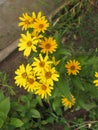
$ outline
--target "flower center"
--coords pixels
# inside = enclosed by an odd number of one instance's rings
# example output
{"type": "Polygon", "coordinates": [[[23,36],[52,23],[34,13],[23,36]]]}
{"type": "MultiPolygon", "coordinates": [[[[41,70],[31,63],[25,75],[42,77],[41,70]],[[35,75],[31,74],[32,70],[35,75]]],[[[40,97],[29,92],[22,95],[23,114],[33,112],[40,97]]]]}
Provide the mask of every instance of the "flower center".
{"type": "Polygon", "coordinates": [[[35,83],[34,82],[34,79],[32,78],[28,78],[28,82],[31,84],[35,83]]]}
{"type": "Polygon", "coordinates": [[[29,48],[32,44],[32,42],[30,41],[29,42],[28,40],[27,45],[29,48]]]}
{"type": "Polygon", "coordinates": [[[46,90],[48,88],[44,85],[41,86],[42,90],[46,90]]]}
{"type": "Polygon", "coordinates": [[[71,70],[75,70],[75,66],[73,64],[71,67],[71,70]]]}
{"type": "Polygon", "coordinates": [[[40,67],[44,67],[45,66],[45,62],[43,61],[42,61],[39,63],[40,67]]]}
{"type": "Polygon", "coordinates": [[[25,72],[20,75],[24,78],[28,77],[27,76],[27,73],[25,72]]]}
{"type": "Polygon", "coordinates": [[[43,24],[39,24],[39,28],[41,29],[45,26],[43,24]]]}
{"type": "Polygon", "coordinates": [[[46,72],[45,75],[46,79],[50,78],[52,74],[50,73],[52,72],[46,72]]]}
{"type": "Polygon", "coordinates": [[[32,23],[36,22],[36,19],[34,17],[32,20],[32,23]]]}
{"type": "Polygon", "coordinates": [[[46,49],[50,49],[51,46],[48,42],[45,46],[46,49]]]}
{"type": "Polygon", "coordinates": [[[25,20],[25,24],[28,24],[26,25],[30,24],[29,20],[25,20]]]}

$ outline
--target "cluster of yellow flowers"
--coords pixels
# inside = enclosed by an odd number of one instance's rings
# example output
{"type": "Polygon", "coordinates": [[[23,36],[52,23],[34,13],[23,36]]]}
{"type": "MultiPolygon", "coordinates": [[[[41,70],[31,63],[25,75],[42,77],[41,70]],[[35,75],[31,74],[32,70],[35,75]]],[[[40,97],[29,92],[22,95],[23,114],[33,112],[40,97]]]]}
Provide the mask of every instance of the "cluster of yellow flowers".
{"type": "Polygon", "coordinates": [[[51,67],[52,63],[52,61],[49,61],[49,57],[47,55],[43,58],[41,54],[39,54],[39,58],[34,58],[35,61],[30,65],[31,64],[27,64],[26,67],[24,64],[20,65],[19,69],[16,70],[15,73],[17,76],[15,78],[15,82],[18,86],[22,87],[21,86],[29,92],[34,92],[36,94],[40,95],[42,99],[43,98],[47,98],[47,95],[51,96],[51,90],[53,89],[54,81],[58,81],[59,74],[58,73],[55,69],[55,67],[51,67]]]}
{"type": "Polygon", "coordinates": [[[28,32],[25,34],[21,34],[21,36],[20,41],[18,45],[19,49],[19,51],[23,51],[24,49],[24,56],[28,56],[27,57],[30,55],[31,51],[36,52],[37,52],[38,49],[36,48],[40,48],[42,50],[39,50],[43,53],[53,53],[57,47],[57,43],[56,42],[53,38],[54,37],[48,37],[48,38],[44,36],[44,38],[42,34],[42,33],[46,33],[45,32],[49,26],[49,24],[44,15],[43,17],[41,12],[39,12],[36,16],[35,12],[32,12],[32,16],[30,16],[26,13],[25,15],[24,13],[22,17],[20,17],[18,18],[22,21],[19,24],[19,26],[22,26],[22,30],[26,30],[28,32]],[[31,31],[30,32],[26,29],[31,29],[31,31]]]}
{"type": "Polygon", "coordinates": [[[54,81],[58,81],[59,75],[59,74],[56,70],[54,65],[52,64],[57,62],[53,62],[52,59],[50,61],[49,54],[50,53],[54,53],[52,52],[56,51],[57,45],[56,40],[53,39],[53,37],[48,37],[48,38],[44,36],[43,35],[49,26],[49,24],[44,15],[43,17],[41,12],[40,11],[37,15],[35,12],[32,12],[32,16],[30,16],[26,13],[21,17],[18,18],[22,21],[19,24],[19,26],[22,26],[22,30],[26,30],[26,34],[21,34],[19,45],[18,43],[19,51],[24,51],[24,56],[28,57],[30,55],[31,51],[40,53],[39,54],[39,57],[34,57],[34,62],[30,65],[31,64],[27,64],[27,66],[23,65],[24,64],[20,65],[19,69],[16,70],[15,73],[18,76],[15,76],[15,82],[18,86],[22,87],[21,86],[29,92],[31,91],[32,92],[41,96],[41,98],[47,98],[47,95],[51,96],[51,90],[53,89],[54,81]],[[31,29],[31,31],[28,30],[31,29]],[[43,52],[44,56],[42,54],[43,52]]]}
{"type": "Polygon", "coordinates": [[[93,82],[97,88],[98,86],[98,76],[98,72],[95,72],[95,79],[96,77],[97,79],[94,80],[93,82]]]}
{"type": "MultiPolygon", "coordinates": [[[[32,64],[28,64],[25,66],[24,64],[20,65],[18,69],[15,72],[16,75],[14,79],[15,79],[15,84],[25,89],[29,92],[33,92],[38,95],[43,99],[43,98],[47,98],[47,96],[51,96],[52,91],[54,88],[54,82],[60,81],[59,80],[60,75],[58,71],[57,73],[56,66],[59,64],[60,60],[58,61],[56,61],[54,56],[51,57],[51,54],[57,50],[58,45],[56,41],[53,37],[47,37],[45,36],[45,32],[49,26],[49,23],[45,16],[42,16],[42,14],[40,11],[37,15],[35,12],[32,12],[32,16],[31,16],[26,13],[23,14],[22,17],[19,17],[20,21],[19,26],[22,26],[22,30],[26,30],[26,34],[21,34],[21,37],[18,46],[18,50],[20,51],[24,51],[24,56],[28,57],[31,53],[31,51],[36,52],[39,54],[38,57],[34,57],[32,64]]],[[[69,60],[65,65],[65,67],[67,70],[68,75],[77,75],[81,69],[80,63],[78,61],[74,60],[69,60]]],[[[62,103],[65,107],[69,107],[70,108],[74,105],[75,101],[75,99],[73,95],[71,95],[71,100],[69,100],[64,96],[62,96],[62,103]]]]}

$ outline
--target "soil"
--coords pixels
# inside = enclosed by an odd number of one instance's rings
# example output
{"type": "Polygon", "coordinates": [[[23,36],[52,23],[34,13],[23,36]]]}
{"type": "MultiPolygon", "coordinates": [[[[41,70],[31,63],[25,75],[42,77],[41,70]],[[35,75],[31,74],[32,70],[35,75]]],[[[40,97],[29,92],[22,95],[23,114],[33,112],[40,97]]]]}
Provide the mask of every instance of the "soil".
{"type": "Polygon", "coordinates": [[[18,18],[23,14],[21,13],[26,13],[26,12],[31,15],[31,12],[36,11],[34,12],[38,12],[41,11],[44,15],[48,17],[50,16],[52,12],[54,12],[56,8],[57,8],[64,3],[64,0],[59,0],[57,3],[56,0],[52,1],[52,0],[43,1],[39,0],[28,0],[30,1],[24,0],[0,0],[0,50],[4,49],[5,47],[9,45],[20,36],[21,28],[18,27],[19,18],[18,20],[18,18]]]}

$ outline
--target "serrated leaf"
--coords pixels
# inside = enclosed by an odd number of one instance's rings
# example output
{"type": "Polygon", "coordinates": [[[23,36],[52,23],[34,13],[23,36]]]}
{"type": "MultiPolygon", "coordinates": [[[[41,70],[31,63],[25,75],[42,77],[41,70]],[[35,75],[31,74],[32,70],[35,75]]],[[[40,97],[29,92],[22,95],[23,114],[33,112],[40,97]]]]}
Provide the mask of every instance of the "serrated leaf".
{"type": "Polygon", "coordinates": [[[24,124],[23,121],[17,118],[11,118],[10,124],[15,127],[18,128],[16,127],[20,127],[24,124]]]}

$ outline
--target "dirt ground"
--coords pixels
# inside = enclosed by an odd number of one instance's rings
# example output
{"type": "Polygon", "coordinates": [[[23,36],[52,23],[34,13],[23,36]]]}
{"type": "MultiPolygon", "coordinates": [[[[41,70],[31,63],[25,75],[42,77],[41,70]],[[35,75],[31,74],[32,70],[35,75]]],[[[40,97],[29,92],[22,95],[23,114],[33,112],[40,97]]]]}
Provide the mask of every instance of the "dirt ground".
{"type": "Polygon", "coordinates": [[[18,38],[19,38],[21,30],[18,26],[19,19],[18,19],[22,14],[23,13],[27,12],[27,13],[31,14],[32,10],[33,11],[37,12],[40,11],[45,15],[48,17],[53,11],[54,13],[54,10],[60,6],[65,0],[60,0],[57,2],[56,2],[57,0],[51,1],[53,0],[42,0],[44,1],[38,0],[28,0],[30,1],[24,0],[0,0],[0,50],[4,48],[10,44],[18,38]]]}
{"type": "Polygon", "coordinates": [[[25,63],[27,62],[25,58],[26,57],[24,57],[22,52],[20,52],[16,49],[12,54],[7,57],[4,61],[0,63],[0,71],[2,71],[6,73],[8,77],[9,83],[10,84],[14,85],[15,87],[14,82],[14,72],[18,67],[20,64],[25,63]]]}

